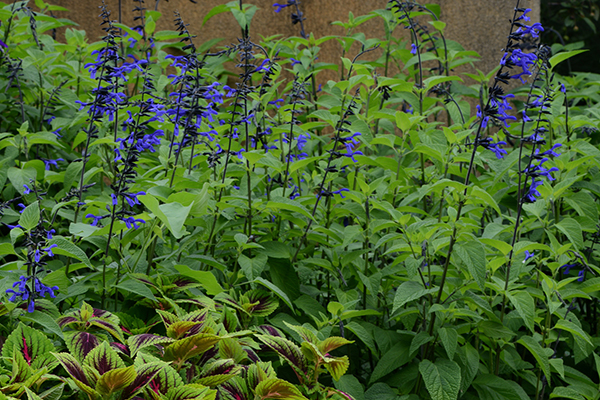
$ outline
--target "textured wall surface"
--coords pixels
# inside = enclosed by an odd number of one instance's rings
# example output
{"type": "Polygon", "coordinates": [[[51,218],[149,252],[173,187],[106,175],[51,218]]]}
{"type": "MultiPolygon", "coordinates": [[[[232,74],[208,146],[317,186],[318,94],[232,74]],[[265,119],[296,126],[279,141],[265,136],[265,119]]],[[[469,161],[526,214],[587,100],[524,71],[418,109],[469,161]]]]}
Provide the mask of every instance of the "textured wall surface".
{"type": "MultiPolygon", "coordinates": [[[[476,67],[487,73],[497,65],[503,53],[501,49],[505,46],[508,32],[508,20],[512,18],[516,2],[512,0],[428,0],[441,5],[441,20],[447,23],[446,33],[447,38],[460,42],[466,50],[476,50],[482,57],[481,62],[477,63],[476,67]]],[[[178,10],[189,25],[189,29],[200,41],[212,38],[223,38],[222,45],[235,42],[240,33],[239,27],[230,13],[224,13],[213,17],[206,25],[202,26],[203,17],[215,6],[226,2],[218,0],[198,0],[196,5],[187,0],[160,0],[158,9],[163,15],[157,29],[173,29],[172,18],[174,11],[178,10]]],[[[344,34],[343,27],[330,25],[335,21],[347,21],[349,10],[356,16],[366,14],[375,9],[386,7],[387,0],[302,0],[301,8],[307,18],[305,24],[307,33],[311,32],[317,37],[333,34],[344,34]]],[[[276,14],[272,5],[277,0],[245,0],[246,3],[254,4],[260,8],[252,20],[251,35],[255,40],[261,36],[280,34],[287,36],[299,34],[299,26],[291,24],[290,9],[283,9],[280,14],[276,14]]],[[[49,0],[50,3],[60,5],[69,9],[69,13],[59,13],[59,17],[67,17],[78,23],[81,29],[85,29],[92,42],[102,35],[99,23],[99,0],[49,0]]],[[[121,3],[121,16],[123,23],[133,25],[132,9],[134,4],[132,0],[104,0],[116,21],[119,17],[119,3],[121,3]]],[[[341,49],[337,41],[331,40],[322,45],[320,61],[339,63],[341,49]]],[[[359,30],[365,33],[367,38],[383,37],[383,24],[379,18],[375,18],[360,26],[359,30]]],[[[540,9],[540,0],[521,0],[521,7],[531,8],[529,15],[533,21],[539,21],[540,9]]],[[[154,8],[156,0],[146,0],[146,7],[154,8]]],[[[364,57],[377,57],[373,54],[364,57]]],[[[281,4],[287,0],[279,0],[281,4]]]]}

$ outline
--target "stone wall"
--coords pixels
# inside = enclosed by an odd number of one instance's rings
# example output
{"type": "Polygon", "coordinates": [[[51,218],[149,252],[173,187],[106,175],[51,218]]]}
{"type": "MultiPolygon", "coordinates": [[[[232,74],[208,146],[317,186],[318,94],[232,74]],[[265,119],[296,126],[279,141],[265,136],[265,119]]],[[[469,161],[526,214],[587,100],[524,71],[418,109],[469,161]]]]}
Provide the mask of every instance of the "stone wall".
{"type": "MultiPolygon", "coordinates": [[[[505,45],[508,32],[508,21],[512,16],[516,2],[512,0],[428,0],[441,5],[441,20],[447,23],[446,37],[462,44],[466,50],[476,50],[482,57],[481,62],[477,63],[476,67],[487,73],[497,65],[505,45]]],[[[204,40],[217,37],[224,38],[223,45],[235,42],[240,33],[239,27],[231,14],[225,13],[213,17],[206,25],[202,26],[203,17],[214,7],[225,2],[218,0],[197,0],[198,5],[186,0],[159,0],[158,9],[163,15],[157,29],[173,29],[172,20],[173,11],[178,10],[189,25],[190,32],[198,36],[197,40],[204,40]]],[[[305,24],[307,33],[311,32],[317,37],[333,34],[344,34],[343,27],[331,25],[334,21],[347,21],[349,10],[356,16],[367,14],[372,10],[386,7],[387,0],[302,0],[301,8],[304,12],[306,19],[305,24]]],[[[259,7],[252,22],[251,35],[254,39],[277,34],[282,34],[286,36],[299,35],[299,26],[291,24],[290,9],[283,9],[280,14],[276,14],[272,5],[276,0],[244,0],[259,7]]],[[[92,42],[102,35],[99,23],[99,0],[47,0],[48,2],[68,8],[69,13],[57,13],[61,17],[67,17],[78,23],[81,29],[85,29],[92,42]]],[[[115,20],[119,19],[119,4],[121,4],[121,18],[124,24],[133,25],[133,0],[105,0],[115,20]]],[[[320,61],[339,63],[341,49],[337,41],[332,40],[323,44],[320,55],[320,61]]],[[[375,18],[360,26],[360,31],[365,33],[367,38],[383,37],[383,24],[379,18],[375,18]]],[[[533,9],[529,15],[533,21],[539,21],[540,9],[540,0],[521,0],[521,6],[533,9]]],[[[154,8],[156,0],[146,0],[146,7],[154,8]]],[[[286,0],[277,0],[283,4],[286,0]]],[[[333,71],[328,74],[333,78],[333,71]]]]}

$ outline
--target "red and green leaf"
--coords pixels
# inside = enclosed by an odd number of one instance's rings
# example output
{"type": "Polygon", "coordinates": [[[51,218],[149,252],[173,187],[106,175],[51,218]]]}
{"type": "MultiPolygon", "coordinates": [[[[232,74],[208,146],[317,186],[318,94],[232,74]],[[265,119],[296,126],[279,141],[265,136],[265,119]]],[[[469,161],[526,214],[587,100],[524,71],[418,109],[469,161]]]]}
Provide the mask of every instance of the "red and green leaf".
{"type": "Polygon", "coordinates": [[[6,359],[13,357],[13,351],[16,347],[27,363],[35,370],[39,369],[47,366],[49,371],[58,365],[53,357],[49,353],[56,350],[49,338],[43,333],[31,327],[27,326],[22,323],[20,323],[7,338],[2,348],[2,356],[6,359]]]}
{"type": "MultiPolygon", "coordinates": [[[[20,383],[25,382],[28,378],[32,376],[34,371],[27,362],[22,353],[15,345],[14,347],[12,357],[10,357],[11,362],[12,366],[12,376],[9,384],[20,383]]],[[[6,347],[6,343],[3,348],[3,354],[6,347]]]]}
{"type": "Polygon", "coordinates": [[[239,377],[235,377],[224,383],[218,387],[219,393],[224,400],[253,400],[254,398],[243,379],[239,377]]]}
{"type": "Polygon", "coordinates": [[[123,343],[125,343],[124,336],[123,338],[123,333],[119,325],[119,322],[114,322],[107,318],[102,318],[92,317],[88,322],[92,325],[101,329],[108,332],[118,340],[123,343]]]}
{"type": "Polygon", "coordinates": [[[109,396],[118,391],[122,390],[133,383],[136,377],[135,367],[133,365],[125,368],[119,368],[113,369],[101,375],[96,384],[95,390],[104,396],[109,396]]]}
{"type": "Polygon", "coordinates": [[[90,351],[85,359],[84,364],[94,368],[101,376],[112,370],[125,367],[125,365],[115,350],[111,348],[110,344],[107,342],[102,342],[102,343],[90,351]]]}
{"type": "Polygon", "coordinates": [[[254,390],[261,381],[266,379],[273,378],[277,378],[276,373],[271,364],[266,362],[258,362],[249,366],[246,372],[246,379],[247,387],[254,390]]]}
{"type": "Polygon", "coordinates": [[[258,339],[260,340],[283,358],[298,372],[300,372],[306,377],[308,370],[308,364],[306,358],[297,345],[286,339],[281,337],[262,335],[257,335],[258,339]]]}
{"type": "Polygon", "coordinates": [[[275,378],[269,378],[262,381],[256,386],[255,391],[256,399],[264,400],[267,399],[296,400],[307,400],[307,398],[292,384],[284,380],[275,378]]]}
{"type": "Polygon", "coordinates": [[[147,333],[138,335],[130,336],[127,340],[132,357],[134,356],[142,349],[146,347],[155,345],[160,344],[168,344],[173,342],[176,340],[171,338],[147,333]]]}
{"type": "Polygon", "coordinates": [[[279,304],[278,300],[270,293],[259,289],[255,289],[246,294],[248,301],[244,306],[245,310],[251,315],[257,317],[265,317],[269,315],[273,312],[278,308],[279,304]]]}
{"type": "Polygon", "coordinates": [[[131,398],[137,393],[143,389],[155,378],[162,368],[166,367],[166,363],[158,362],[150,363],[135,367],[136,376],[133,382],[125,388],[120,396],[120,399],[126,400],[131,398]]]}
{"type": "Polygon", "coordinates": [[[325,366],[328,371],[331,375],[336,381],[340,379],[344,375],[347,370],[349,366],[349,361],[347,356],[340,357],[325,357],[325,366]]]}
{"type": "Polygon", "coordinates": [[[167,400],[203,400],[214,399],[216,391],[210,389],[201,385],[192,384],[188,384],[183,386],[171,388],[167,394],[167,400]]]}
{"type": "Polygon", "coordinates": [[[195,327],[203,325],[201,322],[189,321],[177,321],[168,326],[166,333],[168,337],[175,339],[179,339],[183,337],[195,327]]]}
{"type": "Polygon", "coordinates": [[[96,391],[89,386],[89,382],[84,372],[83,368],[75,358],[71,355],[67,353],[51,353],[59,362],[63,366],[66,371],[73,379],[76,385],[91,397],[95,399],[98,395],[96,391]]]}
{"type": "Polygon", "coordinates": [[[93,349],[99,345],[100,341],[96,336],[90,333],[86,332],[80,332],[74,331],[65,333],[65,340],[67,347],[72,355],[82,364],[85,358],[90,352],[93,349]]]}
{"type": "Polygon", "coordinates": [[[292,325],[284,321],[285,325],[289,328],[293,330],[300,335],[303,340],[310,343],[317,344],[320,342],[315,333],[311,330],[303,326],[300,326],[292,325]]]}
{"type": "Polygon", "coordinates": [[[218,336],[211,334],[205,334],[201,333],[193,336],[178,340],[168,346],[165,350],[164,359],[167,361],[173,361],[177,364],[181,365],[184,361],[201,354],[215,345],[221,338],[218,336]]]}
{"type": "Polygon", "coordinates": [[[332,351],[344,345],[354,343],[354,342],[341,337],[334,336],[326,339],[322,341],[318,344],[318,348],[322,354],[326,356],[332,351]]]}

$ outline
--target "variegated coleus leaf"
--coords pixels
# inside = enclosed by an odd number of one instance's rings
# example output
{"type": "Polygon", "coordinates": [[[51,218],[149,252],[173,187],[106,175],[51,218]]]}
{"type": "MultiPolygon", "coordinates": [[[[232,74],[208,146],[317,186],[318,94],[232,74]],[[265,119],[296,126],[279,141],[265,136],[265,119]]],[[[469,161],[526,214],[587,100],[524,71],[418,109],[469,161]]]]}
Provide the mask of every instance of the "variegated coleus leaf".
{"type": "Polygon", "coordinates": [[[119,322],[115,322],[112,318],[102,318],[94,317],[89,319],[88,323],[109,333],[119,341],[122,343],[126,343],[124,338],[123,333],[120,327],[119,322]]]}
{"type": "Polygon", "coordinates": [[[221,319],[220,321],[228,332],[232,332],[236,331],[236,330],[239,325],[239,320],[235,312],[233,312],[228,306],[223,306],[223,310],[221,314],[221,319]]]}
{"type": "MultiPolygon", "coordinates": [[[[57,322],[62,329],[68,326],[73,329],[80,330],[85,326],[87,321],[94,316],[95,309],[84,301],[80,309],[72,311],[67,313],[63,316],[57,319],[57,322]]],[[[102,310],[98,310],[97,313],[100,314],[102,310]]]]}
{"type": "Polygon", "coordinates": [[[165,328],[168,328],[172,324],[180,320],[180,318],[176,315],[167,311],[161,310],[157,310],[157,312],[163,321],[165,328]]]}
{"type": "Polygon", "coordinates": [[[345,392],[329,387],[327,389],[327,396],[328,398],[336,394],[340,395],[343,398],[347,400],[355,400],[351,395],[345,392]]]}
{"type": "Polygon", "coordinates": [[[239,302],[227,293],[225,292],[221,292],[214,297],[214,300],[220,303],[225,304],[246,314],[248,314],[247,313],[246,309],[242,306],[240,302],[239,302]]]}
{"type": "Polygon", "coordinates": [[[45,334],[31,327],[27,326],[20,322],[16,329],[7,337],[2,349],[2,356],[6,365],[10,368],[10,364],[5,360],[12,358],[15,347],[19,351],[27,363],[35,370],[45,367],[50,371],[55,368],[58,364],[54,358],[49,353],[56,350],[53,344],[45,334]]]}
{"type": "Polygon", "coordinates": [[[109,371],[120,368],[124,368],[125,364],[121,359],[116,351],[112,348],[108,342],[103,342],[89,352],[84,361],[84,365],[88,365],[98,371],[99,375],[103,375],[109,371]]]}
{"type": "Polygon", "coordinates": [[[203,400],[214,399],[216,391],[198,384],[189,384],[183,386],[171,388],[167,393],[167,400],[203,400]]]}
{"type": "Polygon", "coordinates": [[[122,331],[129,335],[136,335],[146,333],[154,326],[160,322],[158,321],[151,323],[143,320],[134,316],[130,315],[126,313],[115,313],[119,318],[121,326],[122,331]]]}
{"type": "Polygon", "coordinates": [[[304,341],[318,345],[320,341],[313,330],[310,329],[305,326],[302,326],[292,325],[284,321],[284,324],[289,328],[296,332],[304,341]]]}
{"type": "Polygon", "coordinates": [[[98,393],[102,394],[105,398],[110,396],[119,391],[124,389],[133,383],[136,378],[136,373],[134,365],[127,367],[121,367],[110,370],[101,375],[96,384],[95,389],[98,393]]]}
{"type": "Polygon", "coordinates": [[[270,293],[259,289],[253,289],[244,296],[248,299],[248,303],[243,304],[244,307],[248,314],[257,317],[265,317],[269,315],[273,312],[278,308],[279,304],[278,300],[270,293]]]}
{"type": "Polygon", "coordinates": [[[89,353],[94,348],[99,345],[100,341],[97,336],[87,332],[71,331],[65,333],[65,341],[68,349],[71,354],[82,364],[84,360],[89,353]]]}
{"type": "Polygon", "coordinates": [[[253,400],[254,396],[247,386],[245,380],[238,376],[236,376],[224,383],[217,388],[222,399],[227,400],[253,400]]]}
{"type": "Polygon", "coordinates": [[[163,345],[173,343],[176,339],[171,338],[148,333],[140,334],[141,335],[130,336],[127,340],[129,347],[132,356],[134,356],[142,349],[146,347],[157,345],[163,345]]]}
{"type": "Polygon", "coordinates": [[[188,321],[176,321],[168,326],[167,331],[167,336],[174,339],[179,339],[186,336],[189,336],[188,333],[193,334],[191,331],[197,331],[194,333],[198,333],[202,325],[202,322],[188,321]]]}
{"type": "Polygon", "coordinates": [[[151,391],[154,396],[155,397],[166,394],[169,389],[175,387],[183,386],[183,381],[180,374],[169,364],[151,355],[140,352],[134,361],[134,365],[139,368],[147,364],[153,364],[161,366],[154,378],[148,383],[147,392],[151,391]]]}
{"type": "Polygon", "coordinates": [[[242,346],[239,341],[231,338],[223,338],[219,343],[219,354],[221,358],[226,359],[233,359],[236,363],[240,363],[248,358],[247,353],[243,350],[242,346]]]}
{"type": "Polygon", "coordinates": [[[343,356],[341,357],[325,357],[324,362],[325,360],[325,366],[328,371],[334,379],[334,380],[338,381],[346,372],[349,366],[349,360],[347,356],[343,356]]]}
{"type": "Polygon", "coordinates": [[[201,333],[196,335],[184,338],[176,341],[168,345],[165,350],[164,360],[169,361],[173,361],[180,368],[186,360],[187,360],[203,353],[214,346],[221,339],[218,335],[201,333]]]}
{"type": "Polygon", "coordinates": [[[135,365],[136,376],[133,382],[126,387],[120,395],[119,398],[123,400],[129,399],[144,389],[157,375],[163,368],[166,368],[167,364],[163,362],[153,362],[151,363],[147,363],[143,365],[135,365]]]}
{"type": "Polygon", "coordinates": [[[276,399],[295,400],[308,400],[294,385],[284,380],[276,378],[269,378],[260,382],[255,389],[255,399],[258,400],[276,399]]]}
{"type": "MultiPolygon", "coordinates": [[[[10,360],[12,365],[12,373],[11,378],[9,383],[12,384],[25,382],[29,378],[33,375],[34,371],[25,359],[21,351],[14,345],[12,357],[4,360],[10,360]]],[[[6,348],[6,344],[3,349],[3,353],[6,348]]]]}
{"type": "Polygon", "coordinates": [[[257,327],[258,330],[266,335],[282,337],[286,336],[277,328],[273,326],[269,325],[261,325],[257,327]]]}
{"type": "Polygon", "coordinates": [[[318,344],[318,348],[320,352],[326,356],[332,351],[344,345],[354,343],[354,342],[341,337],[334,336],[325,339],[318,344]]]}
{"type": "Polygon", "coordinates": [[[247,387],[254,390],[260,382],[264,380],[273,378],[277,378],[276,373],[272,366],[271,362],[259,362],[249,366],[246,371],[246,379],[247,387]]]}
{"type": "Polygon", "coordinates": [[[92,398],[96,398],[100,395],[91,387],[87,377],[81,364],[71,355],[67,353],[51,353],[59,362],[63,366],[66,371],[71,377],[76,385],[87,394],[92,398]]]}
{"type": "Polygon", "coordinates": [[[291,367],[296,371],[302,379],[306,379],[308,372],[308,363],[306,358],[299,347],[291,341],[281,337],[262,335],[256,335],[258,339],[286,360],[291,367]]]}
{"type": "Polygon", "coordinates": [[[230,379],[240,372],[241,368],[231,359],[224,359],[222,360],[215,360],[207,364],[203,367],[199,377],[196,382],[206,386],[214,387],[223,383],[230,379]]]}

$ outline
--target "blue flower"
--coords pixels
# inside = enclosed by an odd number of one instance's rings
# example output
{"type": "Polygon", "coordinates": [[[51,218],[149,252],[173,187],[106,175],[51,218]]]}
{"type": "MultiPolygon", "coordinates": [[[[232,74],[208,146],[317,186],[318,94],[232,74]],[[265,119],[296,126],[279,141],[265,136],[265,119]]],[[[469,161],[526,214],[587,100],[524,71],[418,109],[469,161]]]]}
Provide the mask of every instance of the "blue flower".
{"type": "Polygon", "coordinates": [[[96,216],[92,214],[88,214],[84,217],[88,218],[92,218],[94,220],[89,224],[92,226],[97,226],[100,221],[105,218],[109,217],[111,215],[97,216],[96,216]]]}
{"type": "MultiPolygon", "coordinates": [[[[551,149],[544,152],[541,154],[544,155],[552,156],[556,157],[560,156],[560,154],[555,152],[554,150],[563,145],[559,143],[556,143],[551,149]]],[[[537,151],[539,151],[538,149],[537,151]]]]}
{"type": "Polygon", "coordinates": [[[525,14],[527,14],[532,11],[530,10],[532,9],[528,8],[524,10],[522,15],[517,18],[516,18],[515,22],[516,21],[522,20],[527,22],[530,21],[530,17],[529,17],[525,14]]]}
{"type": "Polygon", "coordinates": [[[47,247],[42,249],[42,250],[46,251],[48,256],[53,257],[54,255],[54,253],[52,251],[53,248],[57,247],[57,244],[53,244],[47,247]]]}
{"type": "Polygon", "coordinates": [[[530,202],[535,202],[541,195],[537,189],[537,187],[538,187],[543,184],[543,181],[541,180],[536,181],[534,177],[532,177],[532,182],[527,194],[526,194],[525,198],[530,202]]]}
{"type": "Polygon", "coordinates": [[[273,3],[273,7],[277,7],[276,8],[275,12],[278,13],[284,8],[291,6],[296,4],[296,0],[288,0],[288,3],[286,4],[273,3]]]}
{"type": "Polygon", "coordinates": [[[59,166],[57,164],[58,161],[65,161],[65,160],[61,158],[55,159],[57,160],[47,159],[41,158],[45,165],[45,169],[50,171],[50,167],[51,165],[55,166],[59,166]]]}
{"type": "Polygon", "coordinates": [[[291,62],[291,66],[293,66],[297,64],[300,64],[301,62],[293,58],[290,58],[291,62]]]}
{"type": "Polygon", "coordinates": [[[135,228],[133,229],[137,229],[142,225],[138,225],[137,222],[144,224],[145,224],[145,221],[142,219],[136,219],[133,217],[129,217],[125,218],[122,218],[122,221],[125,222],[126,225],[128,229],[135,228]]]}
{"type": "Polygon", "coordinates": [[[24,192],[22,193],[26,194],[26,195],[31,193],[31,189],[25,184],[23,186],[24,188],[24,192]]]}
{"type": "Polygon", "coordinates": [[[507,151],[499,147],[501,145],[506,145],[508,144],[504,141],[500,141],[494,144],[492,138],[487,138],[480,141],[480,145],[485,148],[489,150],[493,151],[497,158],[498,159],[503,159],[503,155],[507,154],[507,151]]]}
{"type": "Polygon", "coordinates": [[[416,55],[417,53],[417,48],[416,44],[412,43],[414,44],[411,44],[411,54],[416,55]]]}
{"type": "Polygon", "coordinates": [[[341,196],[341,198],[345,198],[345,195],[344,197],[343,192],[349,192],[349,189],[344,188],[331,192],[333,194],[337,194],[341,196]]]}
{"type": "Polygon", "coordinates": [[[525,252],[525,258],[523,262],[524,263],[528,262],[527,261],[535,256],[535,253],[533,252],[530,253],[527,249],[525,252]]]}

